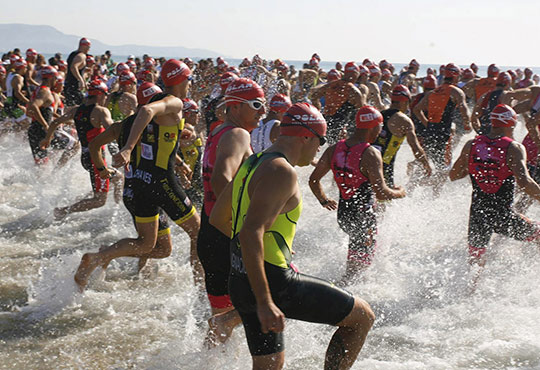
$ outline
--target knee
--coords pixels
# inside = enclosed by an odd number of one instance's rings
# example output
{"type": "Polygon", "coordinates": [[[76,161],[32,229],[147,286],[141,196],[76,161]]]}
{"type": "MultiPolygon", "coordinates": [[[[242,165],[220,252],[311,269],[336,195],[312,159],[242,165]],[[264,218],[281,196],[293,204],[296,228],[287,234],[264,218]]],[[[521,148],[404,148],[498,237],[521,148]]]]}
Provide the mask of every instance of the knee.
{"type": "Polygon", "coordinates": [[[96,193],[94,198],[96,206],[101,207],[105,205],[106,203],[107,197],[107,193],[96,193]]]}
{"type": "Polygon", "coordinates": [[[359,298],[355,298],[355,302],[351,314],[351,318],[350,325],[345,325],[358,329],[365,331],[369,331],[373,325],[375,321],[376,317],[370,305],[365,301],[359,298]]]}

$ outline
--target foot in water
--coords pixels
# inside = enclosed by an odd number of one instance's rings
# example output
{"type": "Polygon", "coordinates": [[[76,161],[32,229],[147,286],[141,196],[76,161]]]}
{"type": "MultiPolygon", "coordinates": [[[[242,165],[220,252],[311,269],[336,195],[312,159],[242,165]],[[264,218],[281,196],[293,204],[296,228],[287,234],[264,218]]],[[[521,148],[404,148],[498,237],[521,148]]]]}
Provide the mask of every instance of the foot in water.
{"type": "Polygon", "coordinates": [[[63,207],[59,208],[55,208],[53,213],[56,221],[59,221],[66,217],[68,213],[68,207],[63,207]]]}
{"type": "Polygon", "coordinates": [[[81,262],[75,274],[74,279],[79,288],[80,291],[83,292],[88,282],[88,280],[93,271],[99,266],[104,264],[97,253],[87,253],[82,256],[81,262]]]}
{"type": "Polygon", "coordinates": [[[208,320],[209,328],[207,335],[205,339],[205,346],[208,348],[212,348],[216,346],[220,343],[225,343],[231,335],[234,328],[236,326],[241,322],[239,315],[235,308],[225,312],[216,314],[208,320]]]}

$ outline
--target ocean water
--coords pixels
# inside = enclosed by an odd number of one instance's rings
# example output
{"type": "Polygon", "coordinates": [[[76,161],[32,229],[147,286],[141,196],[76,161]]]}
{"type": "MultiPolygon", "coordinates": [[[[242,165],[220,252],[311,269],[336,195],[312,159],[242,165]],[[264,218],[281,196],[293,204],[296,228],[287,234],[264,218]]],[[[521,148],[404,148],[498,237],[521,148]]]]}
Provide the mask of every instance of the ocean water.
{"type": "MultiPolygon", "coordinates": [[[[0,297],[0,369],[249,369],[251,364],[243,329],[238,327],[227,344],[208,351],[203,346],[209,309],[205,296],[193,285],[188,258],[189,240],[179,227],[172,230],[174,253],[167,259],[152,261],[150,278],[137,277],[135,259],[125,258],[114,261],[106,272],[97,271],[84,294],[78,293],[72,277],[83,253],[112,243],[121,238],[136,235],[127,212],[110,197],[106,207],[70,216],[62,223],[54,222],[51,215],[52,207],[70,204],[91,191],[87,173],[82,168],[77,157],[60,170],[49,165],[41,169],[35,168],[26,139],[20,134],[8,134],[0,137],[0,297]]],[[[540,264],[538,247],[497,236],[493,238],[488,254],[489,261],[474,295],[468,291],[472,274],[467,263],[467,224],[471,190],[469,179],[445,185],[441,197],[434,197],[430,188],[418,187],[405,198],[391,203],[379,225],[377,254],[372,266],[361,278],[352,281],[348,289],[372,304],[377,320],[353,369],[394,370],[501,369],[540,369],[540,264]]],[[[312,168],[298,168],[305,203],[295,242],[295,261],[302,272],[337,281],[344,272],[348,238],[338,227],[335,213],[322,208],[311,194],[307,182],[312,168]]],[[[325,351],[334,329],[328,326],[287,320],[286,329],[286,369],[321,369],[325,351]]],[[[410,149],[405,143],[398,154],[396,183],[406,185],[405,164],[413,158],[410,149]]],[[[327,193],[337,198],[337,191],[329,174],[323,181],[327,193]]],[[[540,221],[540,209],[535,203],[527,215],[540,221]]],[[[525,129],[520,125],[515,138],[523,139],[525,129]]]]}

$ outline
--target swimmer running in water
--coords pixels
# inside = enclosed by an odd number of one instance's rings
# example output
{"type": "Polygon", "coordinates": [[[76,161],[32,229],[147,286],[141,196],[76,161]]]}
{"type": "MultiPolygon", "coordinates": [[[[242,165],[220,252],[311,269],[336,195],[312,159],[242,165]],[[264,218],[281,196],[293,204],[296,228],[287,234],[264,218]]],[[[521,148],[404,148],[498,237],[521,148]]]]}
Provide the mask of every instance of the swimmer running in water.
{"type": "Polygon", "coordinates": [[[368,303],[326,281],[300,273],[292,263],[292,251],[297,222],[301,213],[302,199],[294,166],[306,166],[311,163],[320,146],[325,142],[326,124],[324,118],[315,107],[306,103],[297,103],[288,110],[289,120],[282,122],[280,135],[274,144],[265,152],[252,155],[240,168],[233,181],[225,188],[211,214],[211,222],[223,232],[232,236],[230,249],[231,261],[229,289],[233,303],[241,315],[252,360],[253,369],[281,369],[284,365],[285,357],[284,330],[286,317],[309,322],[329,324],[338,327],[329,343],[325,358],[325,369],[348,369],[353,365],[373,324],[375,317],[368,303]]]}

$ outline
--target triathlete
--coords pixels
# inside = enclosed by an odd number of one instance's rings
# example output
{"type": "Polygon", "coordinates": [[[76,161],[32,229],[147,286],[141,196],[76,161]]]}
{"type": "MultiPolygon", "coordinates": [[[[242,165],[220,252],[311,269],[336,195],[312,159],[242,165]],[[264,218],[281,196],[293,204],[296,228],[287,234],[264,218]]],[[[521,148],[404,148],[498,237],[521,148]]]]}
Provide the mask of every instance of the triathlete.
{"type": "Polygon", "coordinates": [[[491,64],[488,68],[487,73],[488,76],[486,78],[474,79],[465,85],[462,88],[468,98],[472,99],[473,102],[478,102],[481,97],[486,93],[494,89],[496,85],[496,80],[500,72],[499,68],[495,64],[491,64]]]}
{"type": "Polygon", "coordinates": [[[27,115],[33,119],[28,130],[28,138],[35,164],[40,165],[48,162],[48,152],[40,147],[40,143],[46,136],[53,117],[55,105],[55,98],[51,90],[55,86],[57,73],[53,67],[47,66],[42,69],[42,83],[39,88],[35,90],[27,108],[27,115]]]}
{"type": "Polygon", "coordinates": [[[250,137],[249,132],[256,128],[261,118],[265,113],[265,101],[263,89],[253,81],[245,78],[240,78],[231,82],[225,92],[225,101],[227,106],[225,122],[210,133],[207,140],[203,160],[203,170],[204,200],[198,244],[198,254],[205,271],[205,277],[206,289],[214,317],[209,321],[211,329],[207,338],[209,342],[224,341],[229,337],[233,328],[240,323],[240,318],[232,306],[228,292],[228,281],[230,266],[229,253],[230,235],[223,233],[209,223],[209,217],[216,200],[227,185],[233,178],[241,165],[252,153],[250,137]]]}
{"type": "Polygon", "coordinates": [[[271,98],[269,105],[269,111],[266,117],[259,122],[259,126],[251,132],[251,146],[254,153],[262,152],[272,145],[279,135],[279,126],[284,114],[292,105],[289,97],[282,94],[276,94],[271,98]]]}
{"type": "MultiPolygon", "coordinates": [[[[109,179],[102,180],[99,176],[99,170],[91,159],[88,146],[91,141],[113,123],[108,109],[103,106],[106,99],[108,90],[105,84],[95,79],[89,84],[88,97],[84,99],[82,104],[68,109],[64,115],[53,121],[50,125],[45,138],[41,142],[40,146],[44,148],[48,147],[57,128],[61,124],[67,124],[73,121],[75,125],[81,146],[81,163],[84,169],[89,173],[92,190],[92,196],[79,201],[67,207],[59,207],[54,209],[54,215],[57,220],[62,219],[71,213],[78,212],[82,212],[104,206],[106,202],[109,189],[109,179]]],[[[122,177],[118,176],[114,178],[115,182],[115,201],[120,202],[122,177]]]]}
{"type": "MultiPolygon", "coordinates": [[[[181,99],[187,95],[191,78],[191,71],[184,63],[171,58],[162,67],[160,76],[165,86],[165,93],[154,95],[151,101],[139,109],[128,137],[119,153],[113,156],[113,166],[129,166],[133,150],[140,139],[140,150],[136,149],[137,167],[132,176],[134,195],[134,209],[138,239],[126,238],[96,253],[88,253],[84,255],[75,276],[75,280],[80,287],[84,288],[92,271],[99,266],[107,266],[111,260],[122,256],[141,255],[151,253],[158,239],[159,215],[160,208],[188,234],[191,240],[190,260],[196,281],[200,278],[200,270],[195,248],[200,222],[199,215],[180,186],[174,172],[178,142],[183,126],[182,111],[183,105],[181,99]]],[[[142,92],[142,97],[148,97],[152,91],[142,92]]]]}
{"type": "Polygon", "coordinates": [[[86,68],[86,56],[90,48],[91,44],[89,40],[83,37],[79,42],[79,46],[77,50],[73,51],[69,56],[67,60],[68,65],[65,80],[64,92],[66,100],[65,102],[68,107],[82,104],[83,97],[83,93],[82,91],[87,89],[86,81],[84,79],[83,75],[86,68]]]}
{"type": "Polygon", "coordinates": [[[511,107],[502,104],[495,107],[491,114],[491,131],[486,135],[480,135],[466,143],[459,157],[454,164],[450,172],[450,180],[454,181],[470,175],[473,189],[469,220],[468,242],[469,246],[469,255],[471,264],[485,265],[486,259],[486,253],[490,239],[493,233],[499,233],[521,241],[530,241],[540,244],[540,229],[536,223],[515,212],[512,207],[516,182],[528,195],[540,201],[540,187],[530,176],[526,166],[526,155],[524,146],[513,140],[513,133],[517,120],[517,115],[511,107]]]}
{"type": "Polygon", "coordinates": [[[316,88],[311,95],[311,99],[316,107],[320,109],[320,98],[324,97],[325,101],[324,115],[328,125],[328,139],[330,144],[337,142],[341,131],[348,126],[354,126],[354,115],[357,109],[365,105],[365,97],[355,85],[360,73],[360,69],[355,62],[350,62],[345,65],[345,70],[343,78],[341,79],[316,88]]]}
{"type": "Polygon", "coordinates": [[[381,91],[378,84],[381,79],[382,73],[379,67],[372,65],[369,69],[369,80],[365,83],[369,90],[369,93],[367,97],[367,101],[377,108],[379,110],[383,110],[386,108],[382,100],[381,91]]]}
{"type": "MultiPolygon", "coordinates": [[[[98,175],[104,180],[117,176],[117,170],[108,167],[103,158],[103,146],[116,140],[122,147],[126,142],[137,114],[133,114],[120,122],[116,122],[95,138],[89,145],[90,154],[93,161],[100,170],[98,175]]],[[[169,223],[166,216],[161,209],[159,213],[158,230],[158,235],[155,247],[148,253],[137,254],[136,251],[131,257],[139,257],[138,269],[140,273],[149,258],[165,258],[169,256],[172,250],[172,244],[170,233],[169,223]]],[[[131,216],[134,225],[136,228],[133,178],[132,176],[136,168],[136,156],[133,152],[129,164],[129,170],[125,174],[125,182],[123,192],[123,202],[131,216]]],[[[140,86],[138,90],[139,106],[140,107],[148,103],[153,96],[162,93],[161,88],[149,83],[140,86]]]]}
{"type": "Polygon", "coordinates": [[[136,88],[137,81],[135,75],[129,71],[122,71],[118,78],[119,90],[109,94],[105,103],[105,105],[110,111],[113,122],[118,122],[133,114],[137,106],[136,88]]]}
{"type": "Polygon", "coordinates": [[[387,200],[404,197],[406,192],[400,187],[390,187],[385,181],[383,171],[383,161],[380,150],[376,149],[372,144],[378,138],[383,126],[383,116],[374,107],[366,106],[357,111],[356,118],[356,128],[352,136],[329,147],[323,154],[309,179],[310,188],[322,206],[329,210],[338,210],[337,218],[340,228],[349,235],[349,245],[346,272],[342,279],[342,284],[350,283],[352,278],[371,264],[376,245],[377,223],[374,207],[376,198],[380,200],[387,200]],[[331,169],[340,192],[339,205],[325,194],[320,181],[331,169]]]}
{"type": "Polygon", "coordinates": [[[314,106],[300,102],[289,109],[286,123],[282,123],[281,134],[273,145],[265,152],[253,155],[242,165],[233,181],[224,191],[212,213],[212,223],[223,232],[231,234],[231,270],[229,288],[233,303],[240,313],[244,327],[254,369],[282,369],[285,359],[284,330],[286,317],[310,322],[328,324],[339,327],[332,337],[325,356],[325,369],[348,369],[353,365],[362,347],[375,318],[369,304],[324,280],[302,274],[292,265],[293,241],[302,206],[302,200],[296,172],[294,166],[308,166],[325,140],[326,126],[323,116],[314,106]]]}
{"type": "Polygon", "coordinates": [[[381,112],[383,119],[383,126],[379,136],[372,145],[381,151],[383,163],[383,171],[386,183],[392,188],[394,185],[394,164],[397,153],[404,139],[406,138],[415,158],[423,167],[427,175],[431,175],[432,169],[423,149],[419,142],[415,132],[415,127],[413,121],[405,114],[409,111],[409,107],[411,100],[411,95],[408,89],[403,85],[396,85],[392,91],[390,108],[381,112]]]}
{"type": "Polygon", "coordinates": [[[13,118],[16,122],[25,118],[24,115],[26,111],[25,107],[28,104],[29,100],[24,94],[24,76],[26,72],[27,64],[25,60],[21,58],[18,58],[11,64],[13,71],[9,73],[6,79],[6,95],[7,99],[4,103],[4,111],[9,118],[13,118]]]}
{"type": "Polygon", "coordinates": [[[443,84],[425,96],[414,108],[414,113],[426,128],[423,134],[423,147],[427,154],[428,158],[432,160],[438,173],[437,173],[434,191],[438,193],[443,184],[444,177],[448,168],[451,163],[451,148],[450,144],[452,133],[452,116],[455,109],[459,109],[462,117],[462,122],[465,130],[468,131],[471,129],[469,121],[469,112],[465,100],[465,95],[463,91],[454,85],[459,80],[460,70],[455,64],[451,63],[444,67],[444,76],[443,84]],[[423,113],[427,110],[427,116],[423,113]]]}

